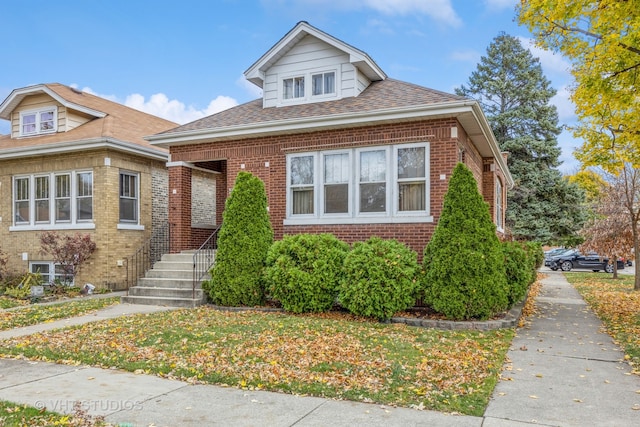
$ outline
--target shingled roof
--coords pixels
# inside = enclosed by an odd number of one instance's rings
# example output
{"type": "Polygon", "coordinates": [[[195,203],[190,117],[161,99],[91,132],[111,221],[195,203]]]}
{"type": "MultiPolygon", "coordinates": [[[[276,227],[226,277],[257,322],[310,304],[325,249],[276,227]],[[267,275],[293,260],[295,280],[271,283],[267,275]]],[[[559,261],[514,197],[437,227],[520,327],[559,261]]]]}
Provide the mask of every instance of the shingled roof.
{"type": "Polygon", "coordinates": [[[52,146],[62,143],[104,140],[120,141],[136,145],[147,150],[166,152],[163,148],[152,145],[143,137],[176,127],[178,124],[161,118],[85,92],[57,83],[32,86],[14,91],[3,104],[6,110],[12,110],[25,97],[33,94],[42,93],[48,94],[71,110],[80,108],[99,113],[91,120],[69,131],[15,139],[8,135],[0,136],[0,153],[4,150],[52,146]]]}
{"type": "Polygon", "coordinates": [[[462,101],[466,98],[394,79],[387,79],[374,82],[357,97],[348,97],[338,100],[279,107],[263,108],[262,98],[239,105],[215,114],[163,132],[157,135],[158,136],[194,131],[248,125],[286,120],[318,118],[343,115],[370,113],[417,106],[436,105],[462,101]]]}

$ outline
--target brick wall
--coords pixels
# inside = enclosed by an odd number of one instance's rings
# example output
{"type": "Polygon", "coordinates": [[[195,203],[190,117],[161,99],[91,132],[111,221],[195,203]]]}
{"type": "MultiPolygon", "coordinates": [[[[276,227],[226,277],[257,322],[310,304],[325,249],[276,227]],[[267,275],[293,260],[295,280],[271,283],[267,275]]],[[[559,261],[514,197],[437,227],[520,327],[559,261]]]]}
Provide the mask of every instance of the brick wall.
{"type": "MultiPolygon", "coordinates": [[[[483,190],[483,160],[455,118],[381,125],[366,127],[324,131],[178,146],[171,148],[171,161],[193,163],[209,162],[213,160],[225,160],[217,170],[222,173],[216,175],[216,220],[220,222],[225,199],[232,189],[236,175],[242,170],[253,173],[265,183],[271,220],[276,240],[286,234],[309,232],[330,232],[349,242],[365,239],[373,235],[388,238],[397,238],[421,254],[433,231],[442,210],[442,205],[451,173],[460,157],[461,149],[465,151],[464,161],[470,168],[478,181],[479,190],[483,190]],[[433,223],[333,225],[296,226],[283,224],[286,214],[286,157],[288,153],[420,142],[430,141],[430,213],[434,219],[433,223]],[[452,130],[455,126],[458,130],[457,137],[452,137],[452,130]]],[[[171,222],[179,227],[179,233],[172,237],[172,250],[187,247],[191,238],[191,230],[184,218],[191,218],[191,177],[185,167],[170,167],[170,186],[179,190],[181,195],[171,195],[170,208],[171,222]]]]}
{"type": "Polygon", "coordinates": [[[120,288],[124,286],[126,275],[126,268],[118,265],[118,261],[124,260],[136,251],[146,239],[150,237],[152,222],[152,212],[162,218],[161,208],[156,210],[152,202],[154,195],[154,183],[157,184],[165,163],[105,149],[71,154],[32,157],[25,159],[0,162],[0,246],[9,256],[8,268],[10,272],[21,273],[28,270],[29,261],[51,261],[50,256],[40,254],[39,237],[42,231],[9,231],[12,221],[12,177],[16,175],[85,170],[93,170],[93,217],[95,228],[82,230],[59,230],[60,234],[74,234],[78,232],[91,235],[97,245],[97,250],[82,268],[76,279],[76,284],[91,283],[99,287],[120,288]],[[144,226],[144,230],[119,230],[119,170],[125,170],[140,173],[140,223],[144,226]],[[27,253],[27,260],[23,260],[22,253],[27,253]],[[106,164],[107,157],[110,164],[106,164]]]}

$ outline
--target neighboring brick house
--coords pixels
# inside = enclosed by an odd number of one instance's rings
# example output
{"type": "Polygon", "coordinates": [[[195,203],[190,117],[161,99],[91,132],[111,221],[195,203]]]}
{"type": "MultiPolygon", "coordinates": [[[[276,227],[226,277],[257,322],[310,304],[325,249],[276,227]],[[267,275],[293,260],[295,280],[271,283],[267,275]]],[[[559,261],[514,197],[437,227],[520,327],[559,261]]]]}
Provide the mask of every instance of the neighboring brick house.
{"type": "Polygon", "coordinates": [[[40,253],[39,237],[44,230],[55,230],[62,234],[90,234],[97,245],[97,250],[76,278],[76,286],[89,282],[99,287],[119,288],[125,285],[127,260],[151,235],[152,231],[166,227],[168,214],[168,173],[166,168],[167,150],[148,143],[143,137],[176,127],[177,124],[61,84],[40,84],[14,90],[0,105],[0,118],[10,121],[11,134],[0,136],[0,248],[8,254],[8,268],[9,272],[39,271],[49,282],[62,274],[61,269],[56,267],[51,258],[40,253]]]}
{"type": "Polygon", "coordinates": [[[175,252],[196,246],[207,233],[191,221],[193,200],[203,197],[191,188],[193,171],[204,169],[216,172],[216,217],[220,225],[225,201],[239,171],[250,171],[265,182],[270,214],[276,240],[286,234],[329,232],[348,242],[364,240],[373,235],[401,240],[421,255],[439,219],[450,175],[457,162],[464,162],[473,172],[499,232],[503,233],[507,189],[514,183],[487,121],[477,101],[389,78],[367,54],[321,31],[305,22],[300,22],[245,72],[245,77],[263,90],[264,97],[147,138],[154,145],[170,149],[169,176],[169,214],[172,225],[171,250],[175,252]]]}

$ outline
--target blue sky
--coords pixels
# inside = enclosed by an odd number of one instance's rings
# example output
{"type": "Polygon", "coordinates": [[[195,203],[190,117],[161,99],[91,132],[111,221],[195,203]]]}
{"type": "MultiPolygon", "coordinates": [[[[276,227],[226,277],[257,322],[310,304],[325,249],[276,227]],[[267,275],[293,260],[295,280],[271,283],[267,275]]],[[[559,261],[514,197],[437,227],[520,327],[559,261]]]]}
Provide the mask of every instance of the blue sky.
{"type": "MultiPolygon", "coordinates": [[[[183,0],[111,0],[107,1],[73,0],[50,1],[6,2],[0,15],[0,39],[4,40],[0,70],[0,100],[4,100],[13,89],[40,83],[59,83],[66,84],[183,124],[260,96],[259,89],[243,80],[243,73],[297,23],[302,20],[367,53],[390,77],[448,92],[465,83],[492,41],[501,31],[516,37],[540,59],[546,76],[559,92],[552,102],[558,106],[561,124],[571,124],[576,119],[566,88],[571,82],[567,62],[559,56],[530,47],[530,33],[515,22],[515,0],[183,0]]],[[[566,131],[559,137],[563,173],[575,173],[577,166],[572,150],[581,144],[566,131]]],[[[0,134],[8,133],[8,122],[0,119],[0,134]]]]}

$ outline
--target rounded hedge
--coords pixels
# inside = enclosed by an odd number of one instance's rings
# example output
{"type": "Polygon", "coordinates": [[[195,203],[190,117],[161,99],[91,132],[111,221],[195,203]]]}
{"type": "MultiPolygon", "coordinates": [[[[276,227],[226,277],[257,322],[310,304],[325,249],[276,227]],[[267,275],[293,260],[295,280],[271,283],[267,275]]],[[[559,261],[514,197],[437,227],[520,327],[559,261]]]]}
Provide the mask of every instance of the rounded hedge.
{"type": "Polygon", "coordinates": [[[356,242],[346,257],[344,263],[344,276],[340,285],[339,298],[339,303],[353,314],[368,317],[372,317],[382,321],[388,320],[396,313],[412,306],[416,300],[416,292],[418,288],[417,274],[419,270],[419,265],[417,261],[417,254],[396,240],[384,240],[377,237],[373,237],[365,242],[356,242]]]}
{"type": "Polygon", "coordinates": [[[343,262],[349,250],[349,245],[330,234],[300,234],[286,236],[272,245],[267,255],[264,275],[266,291],[272,297],[281,303],[283,308],[287,311],[295,313],[314,312],[324,312],[332,309],[337,297],[337,290],[342,274],[343,262]]]}

